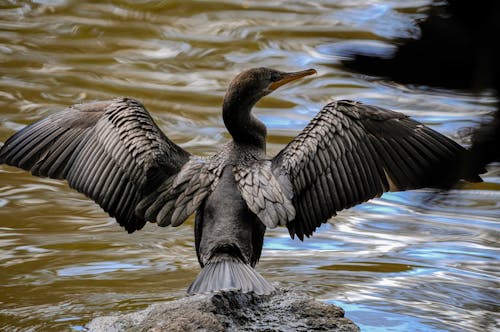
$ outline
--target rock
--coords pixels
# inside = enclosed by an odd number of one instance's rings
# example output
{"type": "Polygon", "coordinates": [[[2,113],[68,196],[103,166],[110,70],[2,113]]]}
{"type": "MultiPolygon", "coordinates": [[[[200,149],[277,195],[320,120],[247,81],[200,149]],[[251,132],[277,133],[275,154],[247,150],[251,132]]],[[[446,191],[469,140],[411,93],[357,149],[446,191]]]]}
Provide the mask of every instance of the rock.
{"type": "Polygon", "coordinates": [[[152,332],[171,331],[262,331],[270,332],[277,331],[339,331],[344,332],[359,331],[358,327],[350,320],[344,317],[344,310],[337,306],[320,302],[307,295],[298,293],[283,288],[272,295],[262,296],[231,291],[207,295],[197,295],[174,301],[154,304],[143,310],[138,312],[115,316],[97,317],[87,325],[88,331],[148,331],[152,332]]]}

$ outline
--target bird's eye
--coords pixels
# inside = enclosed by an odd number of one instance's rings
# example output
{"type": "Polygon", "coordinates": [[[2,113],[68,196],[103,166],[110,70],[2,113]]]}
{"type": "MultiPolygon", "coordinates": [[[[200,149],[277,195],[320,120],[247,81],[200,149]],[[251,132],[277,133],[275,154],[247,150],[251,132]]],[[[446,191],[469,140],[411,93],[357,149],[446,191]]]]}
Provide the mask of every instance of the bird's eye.
{"type": "Polygon", "coordinates": [[[280,76],[281,77],[278,73],[274,72],[272,73],[271,74],[271,81],[274,81],[272,82],[280,80],[280,76]]]}

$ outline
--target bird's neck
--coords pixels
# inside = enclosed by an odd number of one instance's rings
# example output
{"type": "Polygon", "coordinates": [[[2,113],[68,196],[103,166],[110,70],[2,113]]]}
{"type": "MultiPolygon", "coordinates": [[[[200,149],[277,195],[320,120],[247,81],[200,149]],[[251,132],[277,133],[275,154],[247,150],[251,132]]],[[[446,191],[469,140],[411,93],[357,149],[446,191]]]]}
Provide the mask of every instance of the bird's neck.
{"type": "Polygon", "coordinates": [[[230,98],[225,98],[223,105],[223,120],[227,129],[237,144],[248,145],[265,151],[267,129],[263,123],[250,113],[256,101],[246,101],[230,98]]]}

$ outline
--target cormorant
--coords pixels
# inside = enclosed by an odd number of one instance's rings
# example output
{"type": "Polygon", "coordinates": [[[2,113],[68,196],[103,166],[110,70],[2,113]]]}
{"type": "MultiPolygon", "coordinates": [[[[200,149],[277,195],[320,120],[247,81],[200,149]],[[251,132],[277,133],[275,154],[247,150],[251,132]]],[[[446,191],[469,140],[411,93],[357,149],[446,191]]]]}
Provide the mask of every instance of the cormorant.
{"type": "MultiPolygon", "coordinates": [[[[381,195],[385,192],[443,185],[456,179],[449,178],[447,170],[465,150],[452,140],[401,113],[346,100],[330,102],[316,115],[306,128],[273,158],[266,158],[266,126],[250,113],[257,101],[283,84],[317,72],[313,69],[289,73],[266,68],[255,68],[240,73],[230,84],[223,102],[223,121],[233,139],[212,157],[203,158],[190,154],[167,138],[156,125],[143,105],[137,100],[126,98],[76,105],[51,115],[21,130],[8,139],[0,151],[0,162],[29,170],[35,175],[67,180],[70,186],[93,199],[130,233],[142,228],[148,220],[162,226],[179,226],[195,211],[195,240],[197,256],[202,269],[187,293],[201,293],[230,289],[266,294],[274,288],[253,269],[261,256],[265,230],[280,225],[286,226],[292,238],[304,239],[339,211],[381,195]]],[[[476,173],[465,176],[468,181],[482,181],[476,173]]]]}

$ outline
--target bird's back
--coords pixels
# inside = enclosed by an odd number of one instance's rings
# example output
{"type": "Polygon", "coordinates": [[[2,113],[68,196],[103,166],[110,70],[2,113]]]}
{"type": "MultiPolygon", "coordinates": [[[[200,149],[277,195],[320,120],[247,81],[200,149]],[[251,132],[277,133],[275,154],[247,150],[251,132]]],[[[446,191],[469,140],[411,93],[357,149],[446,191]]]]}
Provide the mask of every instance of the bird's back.
{"type": "Polygon", "coordinates": [[[259,259],[265,227],[258,219],[254,213],[249,210],[238,189],[235,179],[233,169],[233,165],[227,165],[224,169],[215,189],[207,198],[199,213],[196,226],[201,235],[198,243],[200,262],[203,265],[207,264],[211,257],[220,252],[230,253],[231,255],[239,257],[246,263],[254,266],[259,259]],[[253,238],[260,238],[260,248],[257,242],[254,247],[253,238]]]}
{"type": "Polygon", "coordinates": [[[230,144],[222,154],[226,156],[222,172],[215,187],[205,200],[197,212],[195,227],[195,241],[199,261],[203,269],[188,290],[189,293],[206,293],[222,289],[228,290],[235,289],[262,294],[271,292],[274,288],[255,271],[254,267],[261,255],[265,230],[265,226],[249,208],[241,194],[235,179],[235,167],[240,166],[242,160],[236,156],[230,144]]]}

